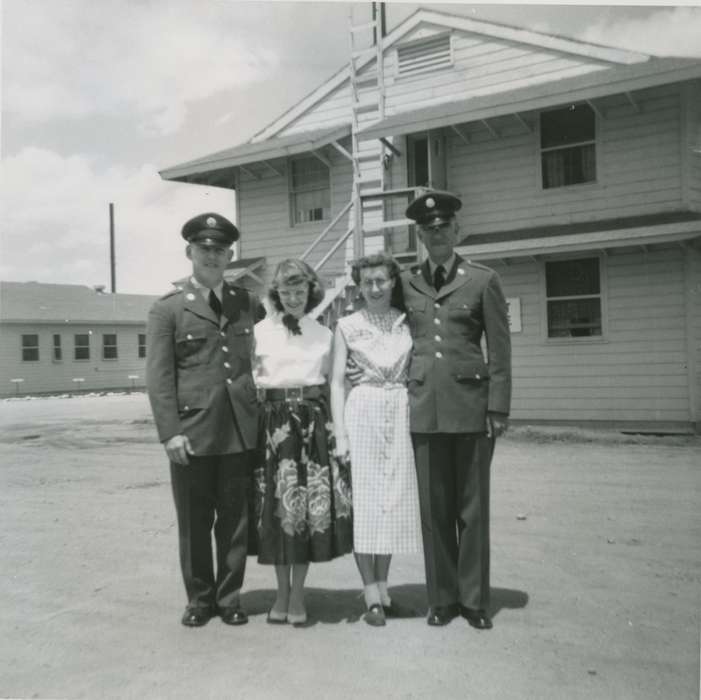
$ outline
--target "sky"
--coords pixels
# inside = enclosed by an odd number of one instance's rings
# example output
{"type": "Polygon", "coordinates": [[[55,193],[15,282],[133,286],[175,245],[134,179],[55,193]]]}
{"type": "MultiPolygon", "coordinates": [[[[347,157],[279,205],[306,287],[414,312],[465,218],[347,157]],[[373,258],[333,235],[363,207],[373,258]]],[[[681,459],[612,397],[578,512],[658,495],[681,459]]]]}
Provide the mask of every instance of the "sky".
{"type": "MultiPolygon", "coordinates": [[[[0,0],[2,19],[0,169],[0,279],[109,286],[109,203],[114,202],[116,238],[116,283],[118,292],[160,294],[189,270],[179,232],[186,219],[205,211],[215,211],[235,219],[232,190],[164,182],[157,171],[181,162],[242,143],[330,77],[348,61],[348,3],[205,0],[0,0]]],[[[701,7],[697,4],[673,6],[422,3],[438,10],[658,55],[701,56],[701,7]]],[[[389,30],[417,9],[417,4],[390,2],[386,10],[389,30]]],[[[355,12],[364,12],[370,3],[355,3],[355,12]]]]}

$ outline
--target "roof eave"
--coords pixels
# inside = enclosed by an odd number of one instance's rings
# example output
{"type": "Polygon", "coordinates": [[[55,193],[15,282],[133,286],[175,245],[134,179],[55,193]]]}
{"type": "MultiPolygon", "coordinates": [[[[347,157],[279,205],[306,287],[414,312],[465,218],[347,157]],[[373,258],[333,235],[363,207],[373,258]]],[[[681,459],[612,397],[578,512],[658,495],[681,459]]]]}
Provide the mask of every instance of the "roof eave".
{"type": "Polygon", "coordinates": [[[657,226],[645,226],[622,230],[618,229],[572,234],[553,237],[535,237],[530,239],[515,241],[502,241],[494,243],[486,243],[476,246],[462,245],[456,246],[456,252],[472,260],[489,260],[527,257],[548,254],[570,253],[635,246],[642,246],[666,243],[682,243],[691,239],[701,239],[701,224],[698,220],[657,226]]]}
{"type": "Polygon", "coordinates": [[[159,171],[161,178],[165,180],[174,180],[263,162],[316,150],[332,142],[350,135],[350,124],[344,124],[326,131],[306,132],[299,134],[299,139],[292,142],[281,145],[272,139],[254,144],[249,143],[241,144],[226,151],[219,151],[203,158],[178,165],[159,171]],[[244,151],[250,151],[255,144],[261,147],[251,153],[238,155],[234,152],[239,148],[244,151]]]}
{"type": "Polygon", "coordinates": [[[360,130],[359,137],[363,140],[402,135],[425,129],[437,128],[521,112],[525,112],[574,101],[593,99],[613,94],[628,92],[701,77],[701,61],[691,61],[687,59],[655,59],[650,62],[638,65],[603,69],[580,76],[538,84],[499,93],[480,95],[465,100],[441,103],[431,107],[396,114],[360,130]]]}

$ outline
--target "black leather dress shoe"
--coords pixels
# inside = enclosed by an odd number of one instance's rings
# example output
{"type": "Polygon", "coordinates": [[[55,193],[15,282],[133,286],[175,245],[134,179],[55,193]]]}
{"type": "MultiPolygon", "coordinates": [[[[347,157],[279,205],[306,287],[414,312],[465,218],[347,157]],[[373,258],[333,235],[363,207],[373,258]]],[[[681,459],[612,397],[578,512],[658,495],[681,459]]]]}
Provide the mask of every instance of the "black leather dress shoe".
{"type": "Polygon", "coordinates": [[[484,610],[476,610],[461,606],[461,614],[473,628],[483,630],[492,629],[493,626],[492,621],[484,610]]]}
{"type": "Polygon", "coordinates": [[[457,614],[455,606],[438,606],[430,609],[427,619],[427,624],[431,626],[443,626],[449,624],[457,614]]]}
{"type": "Polygon", "coordinates": [[[201,607],[187,607],[183,615],[181,621],[184,626],[191,627],[200,627],[206,625],[208,621],[212,618],[213,614],[211,608],[201,607]]]}
{"type": "Polygon", "coordinates": [[[225,624],[232,625],[242,625],[248,623],[248,617],[244,610],[239,607],[229,608],[220,610],[220,617],[225,624]]]}

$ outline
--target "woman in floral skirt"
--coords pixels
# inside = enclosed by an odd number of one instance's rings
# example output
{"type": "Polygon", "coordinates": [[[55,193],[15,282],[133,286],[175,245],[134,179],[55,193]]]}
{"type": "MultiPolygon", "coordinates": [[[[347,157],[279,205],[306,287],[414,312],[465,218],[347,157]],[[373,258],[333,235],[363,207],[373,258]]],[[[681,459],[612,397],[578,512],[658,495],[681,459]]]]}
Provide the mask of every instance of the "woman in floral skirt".
{"type": "Polygon", "coordinates": [[[277,580],[277,597],[267,617],[269,623],[306,626],[307,616],[304,601],[304,584],[310,562],[324,562],[350,552],[352,547],[352,516],[350,478],[347,468],[334,458],[329,415],[327,382],[331,361],[332,333],[307,314],[323,300],[324,290],[316,273],[304,262],[288,258],[278,265],[269,292],[273,312],[255,326],[254,376],[262,404],[259,459],[255,471],[255,510],[259,564],[274,564],[277,580]]]}

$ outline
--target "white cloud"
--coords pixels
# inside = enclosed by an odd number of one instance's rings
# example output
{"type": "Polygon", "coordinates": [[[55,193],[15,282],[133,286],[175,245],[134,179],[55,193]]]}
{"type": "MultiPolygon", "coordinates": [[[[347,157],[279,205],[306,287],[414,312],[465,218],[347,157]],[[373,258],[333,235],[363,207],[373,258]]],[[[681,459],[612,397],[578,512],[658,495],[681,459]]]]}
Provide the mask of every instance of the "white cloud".
{"type": "Polygon", "coordinates": [[[594,24],[586,28],[578,37],[583,40],[660,56],[701,57],[701,9],[694,7],[673,7],[659,10],[644,18],[635,19],[622,17],[614,19],[607,12],[594,24]]]}
{"type": "Polygon", "coordinates": [[[165,134],[177,131],[184,121],[188,103],[262,79],[278,65],[278,57],[274,50],[265,47],[256,33],[243,31],[236,21],[239,14],[227,3],[207,2],[197,3],[190,0],[155,0],[148,2],[118,0],[47,2],[43,0],[6,0],[4,18],[4,108],[31,122],[96,115],[125,115],[132,112],[142,118],[145,131],[165,134]]]}
{"type": "Polygon", "coordinates": [[[154,166],[146,165],[137,170],[115,167],[100,173],[90,159],[83,156],[62,157],[53,152],[35,148],[28,148],[3,162],[0,225],[2,236],[0,243],[0,279],[7,280],[109,285],[109,201],[115,204],[117,290],[121,292],[144,293],[165,293],[173,280],[187,273],[189,268],[183,252],[185,245],[179,234],[182,224],[191,216],[207,211],[216,211],[232,219],[235,215],[234,193],[228,190],[165,182],[159,177],[154,166]]]}

